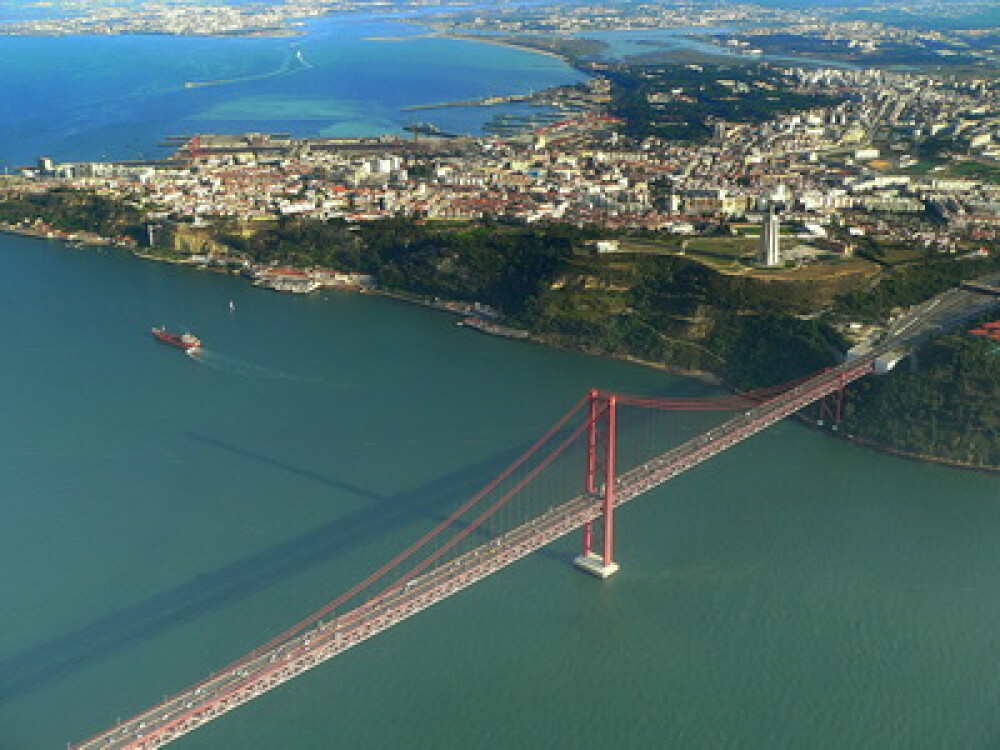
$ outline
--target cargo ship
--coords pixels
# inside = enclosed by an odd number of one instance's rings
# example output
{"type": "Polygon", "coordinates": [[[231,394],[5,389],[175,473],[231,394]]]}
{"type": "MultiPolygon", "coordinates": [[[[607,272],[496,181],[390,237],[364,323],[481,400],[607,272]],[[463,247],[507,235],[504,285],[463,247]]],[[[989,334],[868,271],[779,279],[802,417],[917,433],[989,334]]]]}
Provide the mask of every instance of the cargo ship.
{"type": "Polygon", "coordinates": [[[180,348],[186,351],[193,351],[199,349],[201,345],[200,339],[191,333],[176,334],[168,332],[162,327],[154,327],[151,332],[158,340],[180,348]]]}

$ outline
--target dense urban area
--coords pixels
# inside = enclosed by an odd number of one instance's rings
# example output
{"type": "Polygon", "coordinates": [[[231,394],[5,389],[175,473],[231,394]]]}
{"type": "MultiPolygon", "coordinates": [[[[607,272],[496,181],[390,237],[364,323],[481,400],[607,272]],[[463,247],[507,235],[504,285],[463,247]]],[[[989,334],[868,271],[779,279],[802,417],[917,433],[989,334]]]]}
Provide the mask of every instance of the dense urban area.
{"type": "MultiPolygon", "coordinates": [[[[78,245],[114,242],[144,256],[246,275],[261,286],[301,294],[332,286],[390,294],[461,313],[465,324],[485,332],[623,357],[715,377],[737,389],[786,381],[831,364],[851,348],[875,342],[901,312],[956,285],[1000,270],[1000,34],[986,30],[923,31],[872,20],[840,21],[827,9],[791,11],[745,6],[675,8],[636,6],[512,9],[486,18],[464,8],[437,19],[440,34],[496,33],[495,39],[562,54],[587,75],[586,82],[516,98],[537,108],[538,117],[498,118],[489,136],[459,136],[419,123],[408,134],[356,139],[302,138],[263,133],[179,135],[163,160],[138,162],[57,162],[45,156],[0,180],[0,223],[8,231],[63,239],[78,245]],[[641,61],[604,59],[597,48],[563,36],[590,29],[705,26],[704,43],[728,55],[684,62],[659,53],[641,61]],[[773,49],[851,61],[843,67],[761,62],[759,55],[773,49]],[[713,26],[743,22],[739,34],[716,34],[713,26]],[[918,64],[891,68],[907,56],[918,64]]],[[[1000,330],[981,315],[944,331],[889,375],[854,386],[845,405],[841,434],[905,454],[981,468],[1000,468],[1000,330]]],[[[137,14],[115,6],[66,19],[11,23],[6,33],[190,33],[188,6],[163,4],[137,14]]],[[[298,4],[273,9],[213,7],[199,33],[289,33],[297,19],[334,11],[330,4],[298,4]]],[[[493,97],[460,105],[492,106],[512,97],[493,97]]],[[[938,6],[908,6],[915,17],[938,6]]]]}

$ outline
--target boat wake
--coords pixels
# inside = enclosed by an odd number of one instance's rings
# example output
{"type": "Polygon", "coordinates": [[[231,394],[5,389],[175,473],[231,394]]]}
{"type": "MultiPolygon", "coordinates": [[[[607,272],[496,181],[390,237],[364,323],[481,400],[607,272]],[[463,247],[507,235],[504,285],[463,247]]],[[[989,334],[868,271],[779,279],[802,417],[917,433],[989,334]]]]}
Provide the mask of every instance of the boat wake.
{"type": "Polygon", "coordinates": [[[263,380],[284,381],[290,383],[306,384],[336,390],[358,390],[359,386],[335,382],[323,377],[296,374],[230,356],[201,347],[185,351],[192,360],[222,374],[242,378],[263,380]]]}
{"type": "Polygon", "coordinates": [[[188,81],[184,83],[184,88],[191,89],[212,86],[219,86],[261,80],[294,73],[315,67],[305,59],[300,49],[296,49],[295,45],[290,45],[287,55],[277,69],[265,72],[230,78],[198,81],[188,81]]]}
{"type": "Polygon", "coordinates": [[[309,379],[273,368],[232,357],[213,351],[209,351],[203,347],[196,350],[188,350],[187,354],[194,360],[204,365],[221,372],[242,377],[304,382],[309,379]]]}

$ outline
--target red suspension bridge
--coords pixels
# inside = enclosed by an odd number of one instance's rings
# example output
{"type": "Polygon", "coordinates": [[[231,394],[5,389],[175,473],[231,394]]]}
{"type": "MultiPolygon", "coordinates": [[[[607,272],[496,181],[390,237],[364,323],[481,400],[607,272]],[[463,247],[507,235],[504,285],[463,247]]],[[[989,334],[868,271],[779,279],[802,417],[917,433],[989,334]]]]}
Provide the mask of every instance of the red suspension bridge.
{"type": "Polygon", "coordinates": [[[582,550],[575,563],[602,578],[614,573],[614,509],[811,404],[834,401],[824,412],[839,422],[839,406],[844,387],[874,370],[875,352],[785,386],[742,394],[696,399],[664,399],[591,391],[502,473],[396,556],[328,604],[215,674],[74,747],[82,749],[113,748],[148,749],[161,747],[419,612],[576,529],[583,529],[582,550]],[[672,442],[662,416],[675,411],[721,411],[737,412],[720,424],[672,442]]]}

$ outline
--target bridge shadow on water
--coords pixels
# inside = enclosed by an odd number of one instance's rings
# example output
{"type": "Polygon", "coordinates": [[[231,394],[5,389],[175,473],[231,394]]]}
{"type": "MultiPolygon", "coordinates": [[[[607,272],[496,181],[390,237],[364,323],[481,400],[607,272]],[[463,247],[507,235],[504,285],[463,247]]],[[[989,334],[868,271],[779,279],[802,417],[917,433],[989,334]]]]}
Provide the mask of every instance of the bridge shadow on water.
{"type": "MultiPolygon", "coordinates": [[[[372,501],[372,505],[197,577],[46,642],[33,646],[0,663],[0,702],[14,699],[71,675],[121,651],[244,598],[317,565],[327,563],[368,541],[422,519],[440,521],[506,467],[527,445],[494,456],[406,492],[384,496],[364,488],[201,434],[188,434],[191,438],[209,447],[372,501]]],[[[565,556],[542,549],[539,553],[564,564],[565,556]]],[[[309,612],[291,612],[287,618],[290,625],[309,612]]],[[[348,581],[330,593],[330,599],[355,582],[348,581]]]]}

